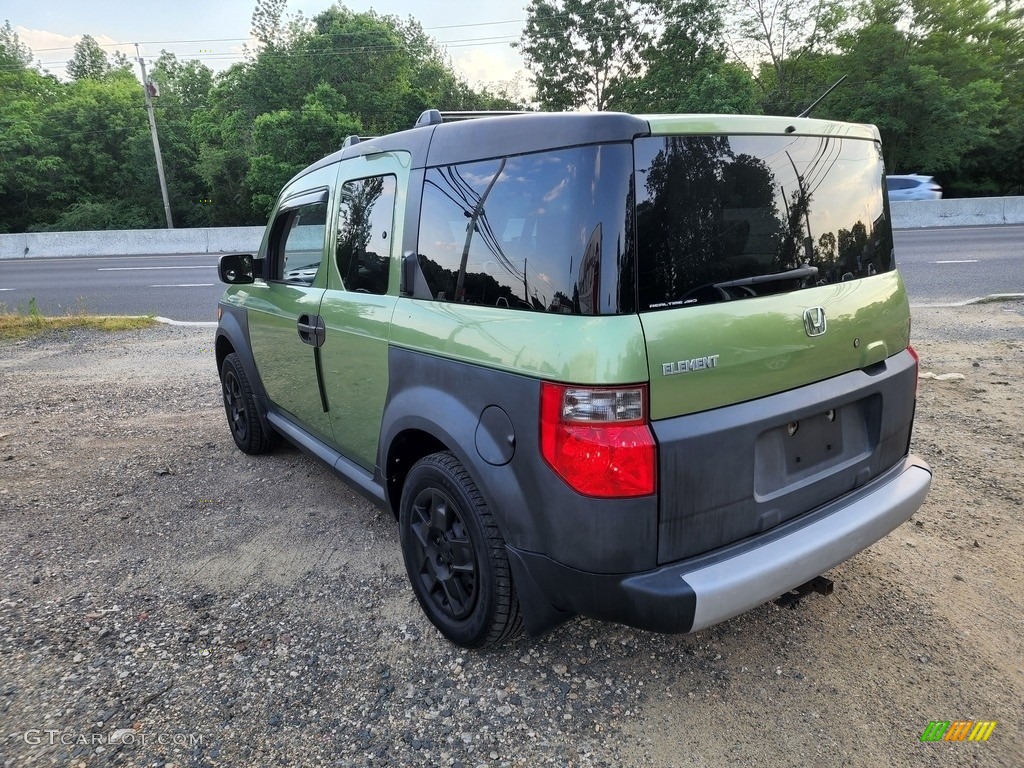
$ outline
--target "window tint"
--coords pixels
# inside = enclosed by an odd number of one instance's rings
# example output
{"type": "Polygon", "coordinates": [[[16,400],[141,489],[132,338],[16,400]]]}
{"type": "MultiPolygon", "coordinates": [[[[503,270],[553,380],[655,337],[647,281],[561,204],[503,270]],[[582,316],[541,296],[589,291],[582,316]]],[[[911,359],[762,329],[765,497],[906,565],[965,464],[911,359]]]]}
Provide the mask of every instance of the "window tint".
{"type": "Polygon", "coordinates": [[[395,176],[382,176],[346,182],[341,188],[336,249],[337,265],[345,290],[378,294],[386,294],[388,287],[395,200],[396,180],[395,176]]]}
{"type": "Polygon", "coordinates": [[[419,263],[433,299],[521,310],[590,315],[633,311],[635,304],[634,258],[627,212],[632,209],[632,153],[628,143],[575,148],[430,169],[426,173],[419,229],[419,263]]]}
{"type": "Polygon", "coordinates": [[[910,179],[898,178],[893,178],[891,177],[887,179],[887,185],[888,189],[908,189],[917,185],[916,181],[910,179]]]}
{"type": "Polygon", "coordinates": [[[323,252],[327,210],[327,202],[316,202],[294,208],[280,214],[275,223],[270,250],[272,263],[271,279],[308,285],[312,284],[319,268],[323,252]]]}
{"type": "Polygon", "coordinates": [[[882,193],[884,173],[880,150],[876,142],[826,137],[764,136],[647,137],[636,141],[636,186],[640,308],[654,309],[734,300],[859,278],[893,269],[891,229],[882,193]],[[763,278],[794,270],[800,273],[788,279],[763,278]]]}

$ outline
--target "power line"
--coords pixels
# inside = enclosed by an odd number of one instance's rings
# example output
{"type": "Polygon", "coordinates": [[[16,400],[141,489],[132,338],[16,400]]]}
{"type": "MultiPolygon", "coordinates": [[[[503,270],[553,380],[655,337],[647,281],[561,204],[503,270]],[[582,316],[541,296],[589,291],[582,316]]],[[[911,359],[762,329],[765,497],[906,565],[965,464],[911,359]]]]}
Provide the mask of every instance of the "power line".
{"type": "MultiPolygon", "coordinates": [[[[243,38],[220,38],[176,40],[138,41],[137,45],[162,45],[212,43],[227,42],[247,42],[256,40],[250,36],[243,38]]],[[[423,27],[423,31],[446,29],[454,29],[501,25],[514,23],[519,24],[526,23],[526,18],[513,20],[482,22],[435,26],[431,27],[423,27]]],[[[100,48],[116,48],[120,46],[130,46],[136,44],[135,42],[119,42],[115,43],[96,43],[100,48]]],[[[32,53],[66,50],[72,50],[78,43],[66,46],[42,49],[34,49],[32,53]]],[[[345,35],[354,36],[361,33],[343,33],[334,33],[335,36],[345,35]]]]}

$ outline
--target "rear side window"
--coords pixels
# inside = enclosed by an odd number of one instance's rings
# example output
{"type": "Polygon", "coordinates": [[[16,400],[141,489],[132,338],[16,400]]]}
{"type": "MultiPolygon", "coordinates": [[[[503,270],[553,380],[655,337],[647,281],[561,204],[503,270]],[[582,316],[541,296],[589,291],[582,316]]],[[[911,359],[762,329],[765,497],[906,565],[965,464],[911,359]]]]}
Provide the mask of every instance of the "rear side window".
{"type": "Polygon", "coordinates": [[[629,143],[579,147],[430,169],[426,171],[419,229],[419,264],[433,299],[517,310],[589,315],[635,311],[634,253],[629,215],[632,208],[632,152],[629,143]]]}
{"type": "Polygon", "coordinates": [[[884,170],[880,149],[874,141],[827,137],[767,136],[646,137],[635,141],[639,309],[650,310],[735,300],[865,277],[894,269],[891,228],[883,196],[884,170]]]}
{"type": "Polygon", "coordinates": [[[374,294],[387,294],[394,214],[396,181],[394,176],[386,175],[345,182],[341,188],[336,245],[336,261],[345,290],[374,294]]]}

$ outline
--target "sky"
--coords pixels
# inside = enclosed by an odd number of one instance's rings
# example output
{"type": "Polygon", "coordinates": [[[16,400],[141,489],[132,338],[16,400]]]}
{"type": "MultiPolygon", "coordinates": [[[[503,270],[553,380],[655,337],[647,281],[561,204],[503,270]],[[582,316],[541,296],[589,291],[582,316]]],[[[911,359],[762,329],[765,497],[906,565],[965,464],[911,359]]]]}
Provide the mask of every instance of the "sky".
{"type": "MultiPolygon", "coordinates": [[[[217,72],[242,58],[242,47],[249,39],[252,13],[257,0],[61,0],[6,0],[0,10],[0,24],[7,19],[45,70],[64,78],[64,65],[73,56],[72,46],[85,34],[90,34],[109,52],[119,50],[134,59],[137,41],[147,62],[156,59],[163,48],[183,59],[197,58],[217,72]]],[[[357,12],[373,9],[380,14],[417,18],[427,33],[447,50],[457,70],[474,86],[512,79],[523,67],[520,55],[508,45],[519,38],[525,19],[525,0],[436,0],[429,2],[412,0],[346,0],[343,4],[357,12]]],[[[308,19],[334,4],[331,0],[288,0],[286,15],[301,11],[308,19]]]]}

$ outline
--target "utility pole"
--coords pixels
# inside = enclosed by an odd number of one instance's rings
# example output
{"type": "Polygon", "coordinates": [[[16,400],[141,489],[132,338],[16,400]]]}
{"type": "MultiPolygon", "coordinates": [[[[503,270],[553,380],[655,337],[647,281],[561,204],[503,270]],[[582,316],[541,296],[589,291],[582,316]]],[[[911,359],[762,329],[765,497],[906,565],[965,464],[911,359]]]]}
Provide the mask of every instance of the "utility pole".
{"type": "Polygon", "coordinates": [[[159,181],[161,189],[168,230],[173,228],[172,217],[161,154],[150,89],[150,84],[147,78],[144,60],[141,56],[137,42],[136,44],[137,60],[141,68],[144,93],[155,156],[159,181]]]}

